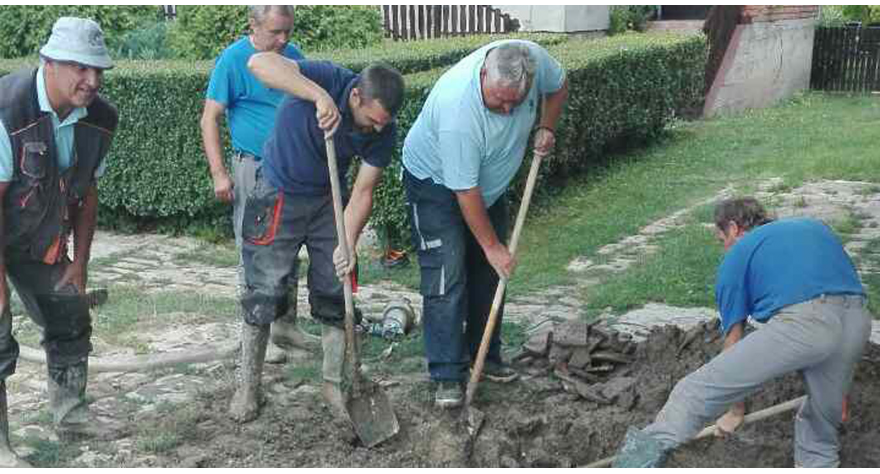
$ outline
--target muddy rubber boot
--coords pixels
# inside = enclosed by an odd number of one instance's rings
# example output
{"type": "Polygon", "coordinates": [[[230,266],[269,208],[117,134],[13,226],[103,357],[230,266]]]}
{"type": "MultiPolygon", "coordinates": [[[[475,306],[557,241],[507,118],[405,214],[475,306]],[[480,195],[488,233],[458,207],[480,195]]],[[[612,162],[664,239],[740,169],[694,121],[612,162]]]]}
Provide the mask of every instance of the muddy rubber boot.
{"type": "Polygon", "coordinates": [[[332,326],[322,325],[323,364],[322,368],[323,382],[322,395],[337,417],[347,419],[346,404],[346,397],[341,387],[344,378],[345,358],[345,334],[344,330],[332,326]]]}
{"type": "Polygon", "coordinates": [[[8,408],[7,401],[5,379],[0,382],[0,469],[13,468],[30,468],[32,466],[18,456],[11,447],[9,440],[8,408]]]}
{"type": "Polygon", "coordinates": [[[319,350],[321,346],[321,338],[304,332],[297,324],[297,316],[296,299],[292,297],[290,306],[287,313],[282,317],[275,320],[271,326],[271,343],[282,348],[297,348],[315,352],[319,350]]]}
{"type": "Polygon", "coordinates": [[[242,323],[241,342],[239,367],[237,373],[237,380],[238,386],[230,405],[229,413],[232,418],[239,422],[248,422],[257,418],[262,400],[261,384],[262,372],[270,330],[268,325],[258,326],[242,323]]]}
{"type": "Polygon", "coordinates": [[[88,375],[88,359],[81,362],[64,368],[52,367],[48,368],[49,377],[47,381],[50,403],[56,433],[62,441],[75,441],[86,438],[105,440],[118,439],[122,434],[122,425],[108,420],[102,420],[90,413],[85,396],[85,392],[88,375]]]}
{"type": "MultiPolygon", "coordinates": [[[[271,339],[267,342],[267,346],[265,359],[265,363],[272,364],[282,364],[288,361],[288,354],[284,349],[273,343],[271,339]]],[[[274,328],[275,324],[272,325],[274,328]]]]}

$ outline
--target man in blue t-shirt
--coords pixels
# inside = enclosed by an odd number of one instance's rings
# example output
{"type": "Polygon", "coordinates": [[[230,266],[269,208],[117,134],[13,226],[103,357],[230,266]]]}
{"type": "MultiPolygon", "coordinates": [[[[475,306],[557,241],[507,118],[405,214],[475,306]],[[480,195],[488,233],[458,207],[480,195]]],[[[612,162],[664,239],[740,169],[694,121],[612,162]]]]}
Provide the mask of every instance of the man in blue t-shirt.
{"type": "MultiPolygon", "coordinates": [[[[460,61],[437,81],[415,123],[407,135],[403,151],[404,177],[413,242],[419,256],[426,355],[431,379],[436,382],[435,404],[440,407],[456,407],[463,403],[462,385],[469,365],[475,359],[500,276],[508,278],[515,264],[505,244],[508,226],[507,188],[522,163],[530,135],[537,121],[534,137],[535,154],[547,155],[555,144],[554,130],[567,97],[567,83],[563,68],[540,46],[529,41],[505,40],[486,45],[460,61]]],[[[501,360],[500,331],[503,311],[499,311],[498,322],[487,353],[484,374],[488,379],[504,382],[515,380],[518,375],[501,360]]]]}
{"type": "Polygon", "coordinates": [[[716,233],[727,253],[718,271],[716,283],[716,299],[725,338],[723,353],[679,382],[653,424],[640,431],[630,430],[617,462],[620,467],[658,467],[666,452],[694,437],[706,423],[728,410],[716,423],[716,434],[732,433],[743,421],[745,409],[741,401],[768,380],[796,371],[803,375],[808,395],[795,420],[795,465],[802,467],[836,467],[839,463],[838,429],[844,415],[844,401],[850,388],[855,365],[860,358],[871,331],[871,318],[866,309],[865,293],[853,264],[836,236],[826,225],[813,219],[795,218],[771,222],[761,205],[751,197],[721,202],[715,212],[716,233]],[[743,339],[744,323],[749,318],[767,325],[743,339]]]}
{"type": "Polygon", "coordinates": [[[244,316],[241,358],[242,377],[230,408],[231,415],[242,422],[255,418],[259,411],[261,369],[270,324],[285,313],[289,300],[284,284],[297,276],[296,256],[304,244],[309,252],[308,286],[311,315],[322,323],[324,397],[341,419],[346,419],[344,395],[340,387],[343,377],[345,346],[343,326],[345,311],[342,280],[354,270],[355,258],[345,261],[338,245],[326,152],[325,134],[332,135],[337,155],[340,183],[347,183],[346,175],[354,156],[362,157],[351,192],[344,191],[346,232],[352,258],[359,237],[372,210],[373,191],[381,179],[382,169],[390,163],[397,132],[395,117],[403,102],[404,82],[399,72],[385,65],[371,65],[358,74],[326,61],[292,61],[273,53],[260,53],[250,58],[249,69],[267,86],[291,94],[279,107],[276,123],[264,147],[264,164],[258,171],[254,190],[246,200],[242,224],[243,254],[246,288],[241,300],[244,316]]]}
{"type": "MultiPolygon", "coordinates": [[[[250,35],[243,37],[225,49],[217,60],[209,81],[201,124],[203,140],[217,199],[223,202],[232,202],[235,240],[237,248],[241,250],[241,224],[243,204],[255,181],[255,170],[260,164],[264,143],[274,124],[277,107],[283,98],[283,92],[263,86],[248,70],[247,61],[257,52],[272,51],[294,60],[304,59],[302,53],[288,42],[294,19],[294,6],[249,6],[250,35]],[[220,133],[220,121],[225,116],[227,120],[233,149],[232,163],[234,179],[230,179],[224,164],[220,133]]],[[[318,346],[317,338],[299,330],[296,325],[296,298],[297,280],[289,281],[294,298],[288,315],[272,325],[272,340],[269,344],[267,361],[280,363],[286,359],[286,353],[273,343],[316,350],[318,346]]],[[[240,294],[244,283],[242,266],[239,262],[238,274],[240,294]]]]}

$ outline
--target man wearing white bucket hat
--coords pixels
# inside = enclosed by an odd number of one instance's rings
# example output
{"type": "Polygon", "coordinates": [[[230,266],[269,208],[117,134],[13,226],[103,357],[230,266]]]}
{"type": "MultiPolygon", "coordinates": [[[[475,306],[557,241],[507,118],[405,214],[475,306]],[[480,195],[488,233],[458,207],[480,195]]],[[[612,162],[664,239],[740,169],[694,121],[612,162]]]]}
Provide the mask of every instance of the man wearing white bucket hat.
{"type": "Polygon", "coordinates": [[[12,333],[7,278],[11,281],[31,318],[43,329],[42,345],[46,350],[50,404],[57,432],[65,439],[81,436],[105,436],[113,433],[109,427],[90,416],[85,398],[91,330],[89,307],[85,294],[88,264],[98,205],[96,181],[103,173],[105,158],[119,119],[115,107],[98,95],[103,79],[103,71],[113,66],[99,24],[87,19],[64,17],[56,20],[50,38],[40,51],[40,67],[25,69],[0,78],[0,276],[0,468],[24,465],[9,445],[5,379],[14,373],[19,350],[12,333]],[[73,234],[73,259],[68,258],[67,243],[73,234]]]}

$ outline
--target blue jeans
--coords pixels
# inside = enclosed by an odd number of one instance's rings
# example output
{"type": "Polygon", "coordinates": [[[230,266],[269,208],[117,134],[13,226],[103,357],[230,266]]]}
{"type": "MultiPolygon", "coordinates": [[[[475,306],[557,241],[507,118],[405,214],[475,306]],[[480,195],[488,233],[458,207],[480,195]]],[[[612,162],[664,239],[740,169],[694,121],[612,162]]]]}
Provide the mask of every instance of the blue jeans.
{"type": "MultiPolygon", "coordinates": [[[[469,365],[476,357],[499,278],[464,220],[454,192],[428,179],[420,181],[405,170],[404,179],[413,244],[418,250],[421,278],[420,291],[423,296],[423,326],[426,356],[431,379],[435,381],[464,381],[469,365]]],[[[500,240],[506,241],[508,229],[508,207],[506,198],[502,197],[487,210],[493,227],[500,240]]],[[[487,361],[501,362],[500,330],[503,313],[502,303],[487,355],[487,361]]]]}

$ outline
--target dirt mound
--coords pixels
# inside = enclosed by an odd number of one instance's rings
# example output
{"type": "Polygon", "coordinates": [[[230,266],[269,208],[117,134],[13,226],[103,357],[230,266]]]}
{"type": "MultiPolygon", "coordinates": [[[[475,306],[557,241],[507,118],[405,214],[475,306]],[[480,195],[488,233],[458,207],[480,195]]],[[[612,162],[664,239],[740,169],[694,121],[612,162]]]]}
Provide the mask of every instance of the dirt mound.
{"type": "MultiPolygon", "coordinates": [[[[628,395],[630,402],[600,403],[583,398],[569,383],[549,373],[525,376],[517,383],[504,385],[482,382],[474,404],[486,414],[486,422],[476,441],[470,442],[459,410],[444,411],[433,408],[431,384],[423,381],[402,381],[387,388],[402,427],[399,435],[375,449],[364,449],[335,422],[316,390],[308,386],[289,387],[281,376],[267,381],[269,401],[258,421],[239,426],[226,418],[226,405],[231,389],[209,388],[199,398],[186,442],[174,452],[159,458],[155,464],[168,466],[239,467],[248,466],[275,467],[576,467],[615,454],[627,427],[648,425],[665,401],[675,382],[719,353],[722,344],[714,324],[704,324],[685,331],[670,326],[652,331],[647,340],[636,345],[631,364],[618,366],[601,383],[607,386],[620,377],[635,379],[620,392],[628,395]]],[[[792,465],[793,412],[763,420],[745,428],[731,440],[706,439],[679,449],[670,459],[668,467],[787,467],[792,465]]],[[[842,432],[842,465],[846,467],[872,467],[880,465],[880,358],[880,346],[870,345],[865,362],[859,365],[851,399],[851,415],[842,432]]],[[[805,392],[798,376],[792,375],[770,383],[748,401],[752,411],[797,398],[805,392]]]]}

